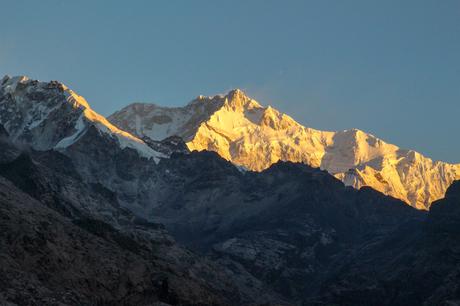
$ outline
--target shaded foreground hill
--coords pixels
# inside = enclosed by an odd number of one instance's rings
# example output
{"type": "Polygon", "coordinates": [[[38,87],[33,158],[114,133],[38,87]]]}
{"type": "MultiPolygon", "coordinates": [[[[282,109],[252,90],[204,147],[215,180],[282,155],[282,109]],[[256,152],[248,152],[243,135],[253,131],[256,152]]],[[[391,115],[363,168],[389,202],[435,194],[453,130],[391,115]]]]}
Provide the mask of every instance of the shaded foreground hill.
{"type": "Polygon", "coordinates": [[[322,297],[317,300],[318,304],[333,305],[458,305],[460,301],[460,181],[455,181],[447,191],[445,198],[435,202],[426,220],[420,225],[416,226],[406,225],[376,244],[359,250],[353,257],[336,265],[330,279],[321,286],[322,297]]]}

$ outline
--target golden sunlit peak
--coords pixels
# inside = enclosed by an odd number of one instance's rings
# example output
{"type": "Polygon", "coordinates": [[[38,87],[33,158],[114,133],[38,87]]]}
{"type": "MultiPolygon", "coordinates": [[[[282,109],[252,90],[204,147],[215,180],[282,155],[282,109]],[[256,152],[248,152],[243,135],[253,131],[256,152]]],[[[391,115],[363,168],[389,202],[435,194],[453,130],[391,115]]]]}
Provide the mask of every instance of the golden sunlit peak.
{"type": "Polygon", "coordinates": [[[237,88],[230,90],[228,94],[228,96],[246,96],[245,92],[242,90],[238,88],[237,88]]]}
{"type": "Polygon", "coordinates": [[[236,88],[228,92],[229,93],[225,97],[229,100],[235,100],[244,101],[253,100],[249,97],[248,97],[244,91],[240,89],[236,88]]]}
{"type": "Polygon", "coordinates": [[[227,95],[225,97],[225,104],[230,107],[234,109],[248,108],[261,107],[261,105],[256,101],[245,94],[245,92],[240,89],[234,89],[230,91],[229,91],[227,95]]]}

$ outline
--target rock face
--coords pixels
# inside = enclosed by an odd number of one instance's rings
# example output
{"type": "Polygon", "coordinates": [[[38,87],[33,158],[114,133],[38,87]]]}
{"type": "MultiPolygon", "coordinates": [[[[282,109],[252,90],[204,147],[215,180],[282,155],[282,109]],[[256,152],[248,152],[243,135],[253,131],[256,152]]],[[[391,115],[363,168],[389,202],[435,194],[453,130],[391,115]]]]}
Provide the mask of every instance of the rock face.
{"type": "Polygon", "coordinates": [[[248,97],[241,90],[234,90],[223,96],[205,97],[201,96],[184,107],[178,108],[168,108],[150,104],[135,103],[111,115],[108,119],[115,125],[141,138],[147,137],[157,141],[173,135],[182,137],[190,150],[212,150],[233,163],[254,171],[261,171],[280,160],[305,163],[313,167],[321,167],[340,179],[347,185],[357,188],[368,186],[386,194],[400,199],[419,209],[428,209],[431,202],[443,197],[448,186],[456,179],[460,179],[460,165],[454,165],[432,160],[414,151],[401,149],[365,132],[355,129],[338,132],[325,132],[302,126],[290,117],[270,107],[263,107],[256,101],[248,97]]]}

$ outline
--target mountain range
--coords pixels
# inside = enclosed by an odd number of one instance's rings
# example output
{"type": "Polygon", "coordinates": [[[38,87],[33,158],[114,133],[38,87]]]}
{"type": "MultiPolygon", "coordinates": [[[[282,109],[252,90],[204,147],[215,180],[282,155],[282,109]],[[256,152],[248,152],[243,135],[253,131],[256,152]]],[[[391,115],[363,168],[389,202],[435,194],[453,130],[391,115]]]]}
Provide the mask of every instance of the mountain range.
{"type": "MultiPolygon", "coordinates": [[[[342,183],[340,174],[303,160],[271,159],[270,154],[304,148],[299,146],[288,149],[287,144],[308,141],[304,138],[283,140],[291,125],[309,135],[325,133],[301,127],[290,118],[270,108],[264,108],[237,90],[226,96],[200,97],[183,108],[167,109],[149,105],[135,104],[107,119],[93,111],[83,98],[59,82],[41,82],[22,77],[4,77],[0,87],[0,230],[0,304],[11,305],[454,305],[460,303],[460,235],[460,181],[453,182],[441,199],[425,206],[429,211],[416,209],[405,202],[366,186],[357,189],[342,183]],[[235,126],[235,133],[252,130],[246,137],[254,144],[246,144],[253,167],[234,161],[223,153],[236,154],[245,140],[232,143],[227,126],[235,126]],[[280,151],[254,151],[258,147],[284,148],[280,151]],[[260,161],[250,156],[250,152],[259,154],[260,161]],[[223,122],[222,129],[217,129],[215,122],[223,122]]],[[[330,157],[316,160],[343,170],[348,166],[347,151],[338,149],[339,142],[328,146],[330,157]]],[[[318,148],[325,139],[314,137],[308,140],[318,148]]],[[[368,147],[384,149],[384,144],[377,145],[367,138],[368,147]]],[[[337,133],[337,135],[358,135],[358,131],[337,133]]],[[[380,152],[369,149],[366,156],[380,152]]]]}
{"type": "Polygon", "coordinates": [[[303,126],[290,117],[269,106],[266,108],[237,89],[226,94],[209,97],[200,96],[184,107],[171,108],[142,103],[132,104],[115,113],[108,118],[113,124],[141,138],[145,137],[158,140],[174,135],[183,138],[190,150],[211,150],[235,164],[254,171],[262,171],[278,161],[300,162],[326,170],[348,185],[359,189],[363,186],[369,186],[379,191],[402,200],[419,209],[429,209],[430,203],[443,197],[446,190],[453,181],[460,178],[460,164],[450,164],[432,160],[415,151],[402,149],[358,129],[354,129],[337,132],[320,131],[303,126]]]}

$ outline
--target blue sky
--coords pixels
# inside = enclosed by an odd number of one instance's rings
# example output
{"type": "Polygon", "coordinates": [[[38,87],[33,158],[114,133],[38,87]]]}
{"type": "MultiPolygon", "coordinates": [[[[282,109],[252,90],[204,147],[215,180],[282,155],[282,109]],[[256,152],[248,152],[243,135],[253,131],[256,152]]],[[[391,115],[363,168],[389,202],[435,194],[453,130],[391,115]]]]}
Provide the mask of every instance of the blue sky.
{"type": "Polygon", "coordinates": [[[106,115],[134,101],[154,102],[163,105],[180,106],[201,94],[211,95],[239,87],[263,104],[270,105],[290,115],[303,124],[317,129],[338,130],[356,127],[402,147],[414,149],[434,159],[460,163],[460,1],[441,0],[385,1],[210,1],[86,1],[52,0],[30,1],[2,1],[0,15],[0,74],[23,74],[42,80],[60,80],[85,97],[96,111],[106,115]]]}

